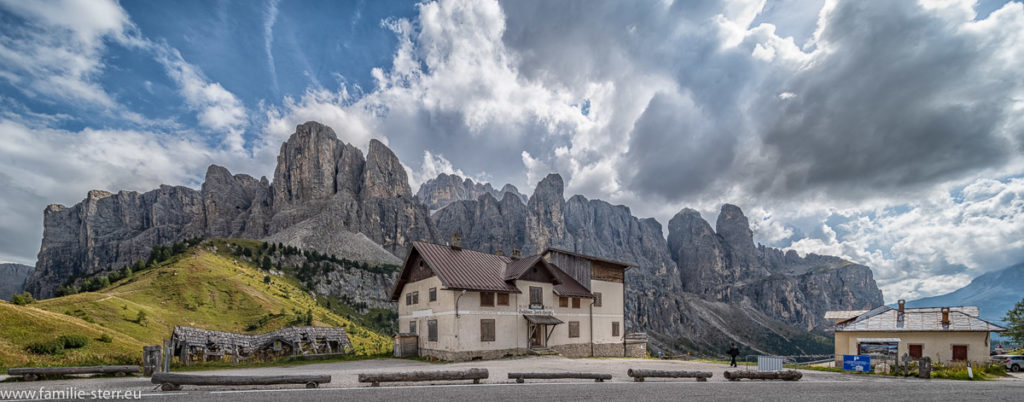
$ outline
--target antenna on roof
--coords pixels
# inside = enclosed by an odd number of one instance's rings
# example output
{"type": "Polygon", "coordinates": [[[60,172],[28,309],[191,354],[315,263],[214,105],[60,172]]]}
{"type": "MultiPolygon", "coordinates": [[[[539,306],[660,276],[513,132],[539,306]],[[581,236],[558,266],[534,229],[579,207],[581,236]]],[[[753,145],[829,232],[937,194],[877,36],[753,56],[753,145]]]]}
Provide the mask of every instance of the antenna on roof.
{"type": "Polygon", "coordinates": [[[516,259],[522,258],[521,257],[521,253],[520,249],[516,248],[512,250],[511,258],[516,259]]]}

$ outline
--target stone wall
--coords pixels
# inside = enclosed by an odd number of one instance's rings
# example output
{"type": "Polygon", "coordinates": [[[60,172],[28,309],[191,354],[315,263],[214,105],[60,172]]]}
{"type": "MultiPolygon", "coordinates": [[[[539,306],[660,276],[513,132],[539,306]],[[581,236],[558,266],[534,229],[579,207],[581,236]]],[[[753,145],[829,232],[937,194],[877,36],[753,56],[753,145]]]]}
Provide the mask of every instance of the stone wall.
{"type": "Polygon", "coordinates": [[[509,356],[523,355],[527,353],[527,349],[519,348],[492,350],[466,351],[457,352],[433,349],[420,348],[419,356],[426,357],[432,357],[440,360],[457,362],[459,361],[482,360],[490,360],[497,359],[509,356]]]}

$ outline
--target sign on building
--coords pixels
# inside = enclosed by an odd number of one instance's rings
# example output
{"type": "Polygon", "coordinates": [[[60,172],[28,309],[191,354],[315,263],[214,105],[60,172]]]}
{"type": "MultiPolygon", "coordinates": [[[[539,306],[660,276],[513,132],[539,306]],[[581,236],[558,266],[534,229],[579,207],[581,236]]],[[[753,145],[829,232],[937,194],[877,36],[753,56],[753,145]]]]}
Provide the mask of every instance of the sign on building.
{"type": "Polygon", "coordinates": [[[843,355],[843,371],[850,371],[871,372],[871,357],[863,355],[843,355]]]}

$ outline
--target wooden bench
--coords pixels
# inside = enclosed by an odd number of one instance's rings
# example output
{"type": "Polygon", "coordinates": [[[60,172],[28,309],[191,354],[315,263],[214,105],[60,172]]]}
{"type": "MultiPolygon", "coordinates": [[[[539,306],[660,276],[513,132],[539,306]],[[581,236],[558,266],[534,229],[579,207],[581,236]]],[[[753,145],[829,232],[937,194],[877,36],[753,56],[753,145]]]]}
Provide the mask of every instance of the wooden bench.
{"type": "Polygon", "coordinates": [[[712,378],[712,372],[699,371],[658,370],[638,369],[629,369],[626,374],[633,378],[635,382],[643,382],[645,378],[695,378],[699,382],[706,382],[708,378],[712,378]]]}
{"type": "Polygon", "coordinates": [[[742,379],[771,380],[796,381],[802,378],[802,373],[796,370],[787,370],[763,372],[742,370],[737,370],[733,371],[724,371],[724,377],[731,381],[738,381],[742,379]]]}
{"type": "Polygon", "coordinates": [[[140,372],[139,366],[134,366],[126,365],[124,366],[95,366],[73,367],[57,367],[35,368],[26,367],[20,368],[12,368],[8,369],[8,374],[12,376],[21,375],[27,381],[33,381],[42,376],[79,374],[114,374],[119,377],[140,372]]]}
{"type": "Polygon", "coordinates": [[[524,383],[526,379],[592,379],[596,382],[601,382],[612,379],[612,375],[604,373],[565,372],[558,372],[530,373],[525,372],[521,373],[508,373],[508,379],[515,379],[517,383],[524,383]]]}
{"type": "Polygon", "coordinates": [[[318,388],[320,384],[331,382],[331,375],[286,375],[264,376],[230,376],[208,375],[198,375],[160,372],[153,374],[151,381],[155,384],[160,384],[163,391],[169,391],[180,390],[182,385],[211,386],[245,386],[291,384],[303,384],[308,388],[318,388]]]}
{"type": "Polygon", "coordinates": [[[472,368],[467,370],[449,371],[422,371],[358,374],[358,382],[365,383],[371,383],[371,386],[378,387],[381,382],[408,382],[431,381],[447,381],[472,380],[474,384],[479,384],[480,380],[489,378],[489,373],[487,369],[476,368],[472,368]]]}

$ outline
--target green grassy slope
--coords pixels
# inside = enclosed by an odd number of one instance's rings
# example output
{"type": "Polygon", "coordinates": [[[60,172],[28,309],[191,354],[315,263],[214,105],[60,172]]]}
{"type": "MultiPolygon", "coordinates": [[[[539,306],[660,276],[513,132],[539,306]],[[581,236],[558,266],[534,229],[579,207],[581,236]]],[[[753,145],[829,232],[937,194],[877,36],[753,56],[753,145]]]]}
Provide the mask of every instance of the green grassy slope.
{"type": "Polygon", "coordinates": [[[40,301],[24,306],[0,303],[0,368],[27,365],[72,365],[84,362],[119,362],[141,358],[142,345],[158,345],[169,336],[175,324],[233,332],[262,333],[293,325],[302,325],[302,317],[310,310],[315,326],[343,326],[347,329],[356,353],[363,355],[385,353],[391,349],[391,339],[369,330],[318,305],[312,296],[304,292],[293,278],[272,276],[269,284],[264,282],[265,272],[226,253],[225,243],[245,244],[246,240],[209,240],[153,268],[138,272],[99,291],[82,293],[40,301]],[[92,339],[85,347],[54,356],[35,354],[25,349],[28,344],[71,334],[85,335],[92,339]],[[104,333],[112,338],[110,344],[97,340],[104,333]],[[146,317],[139,322],[140,311],[146,317]]]}

